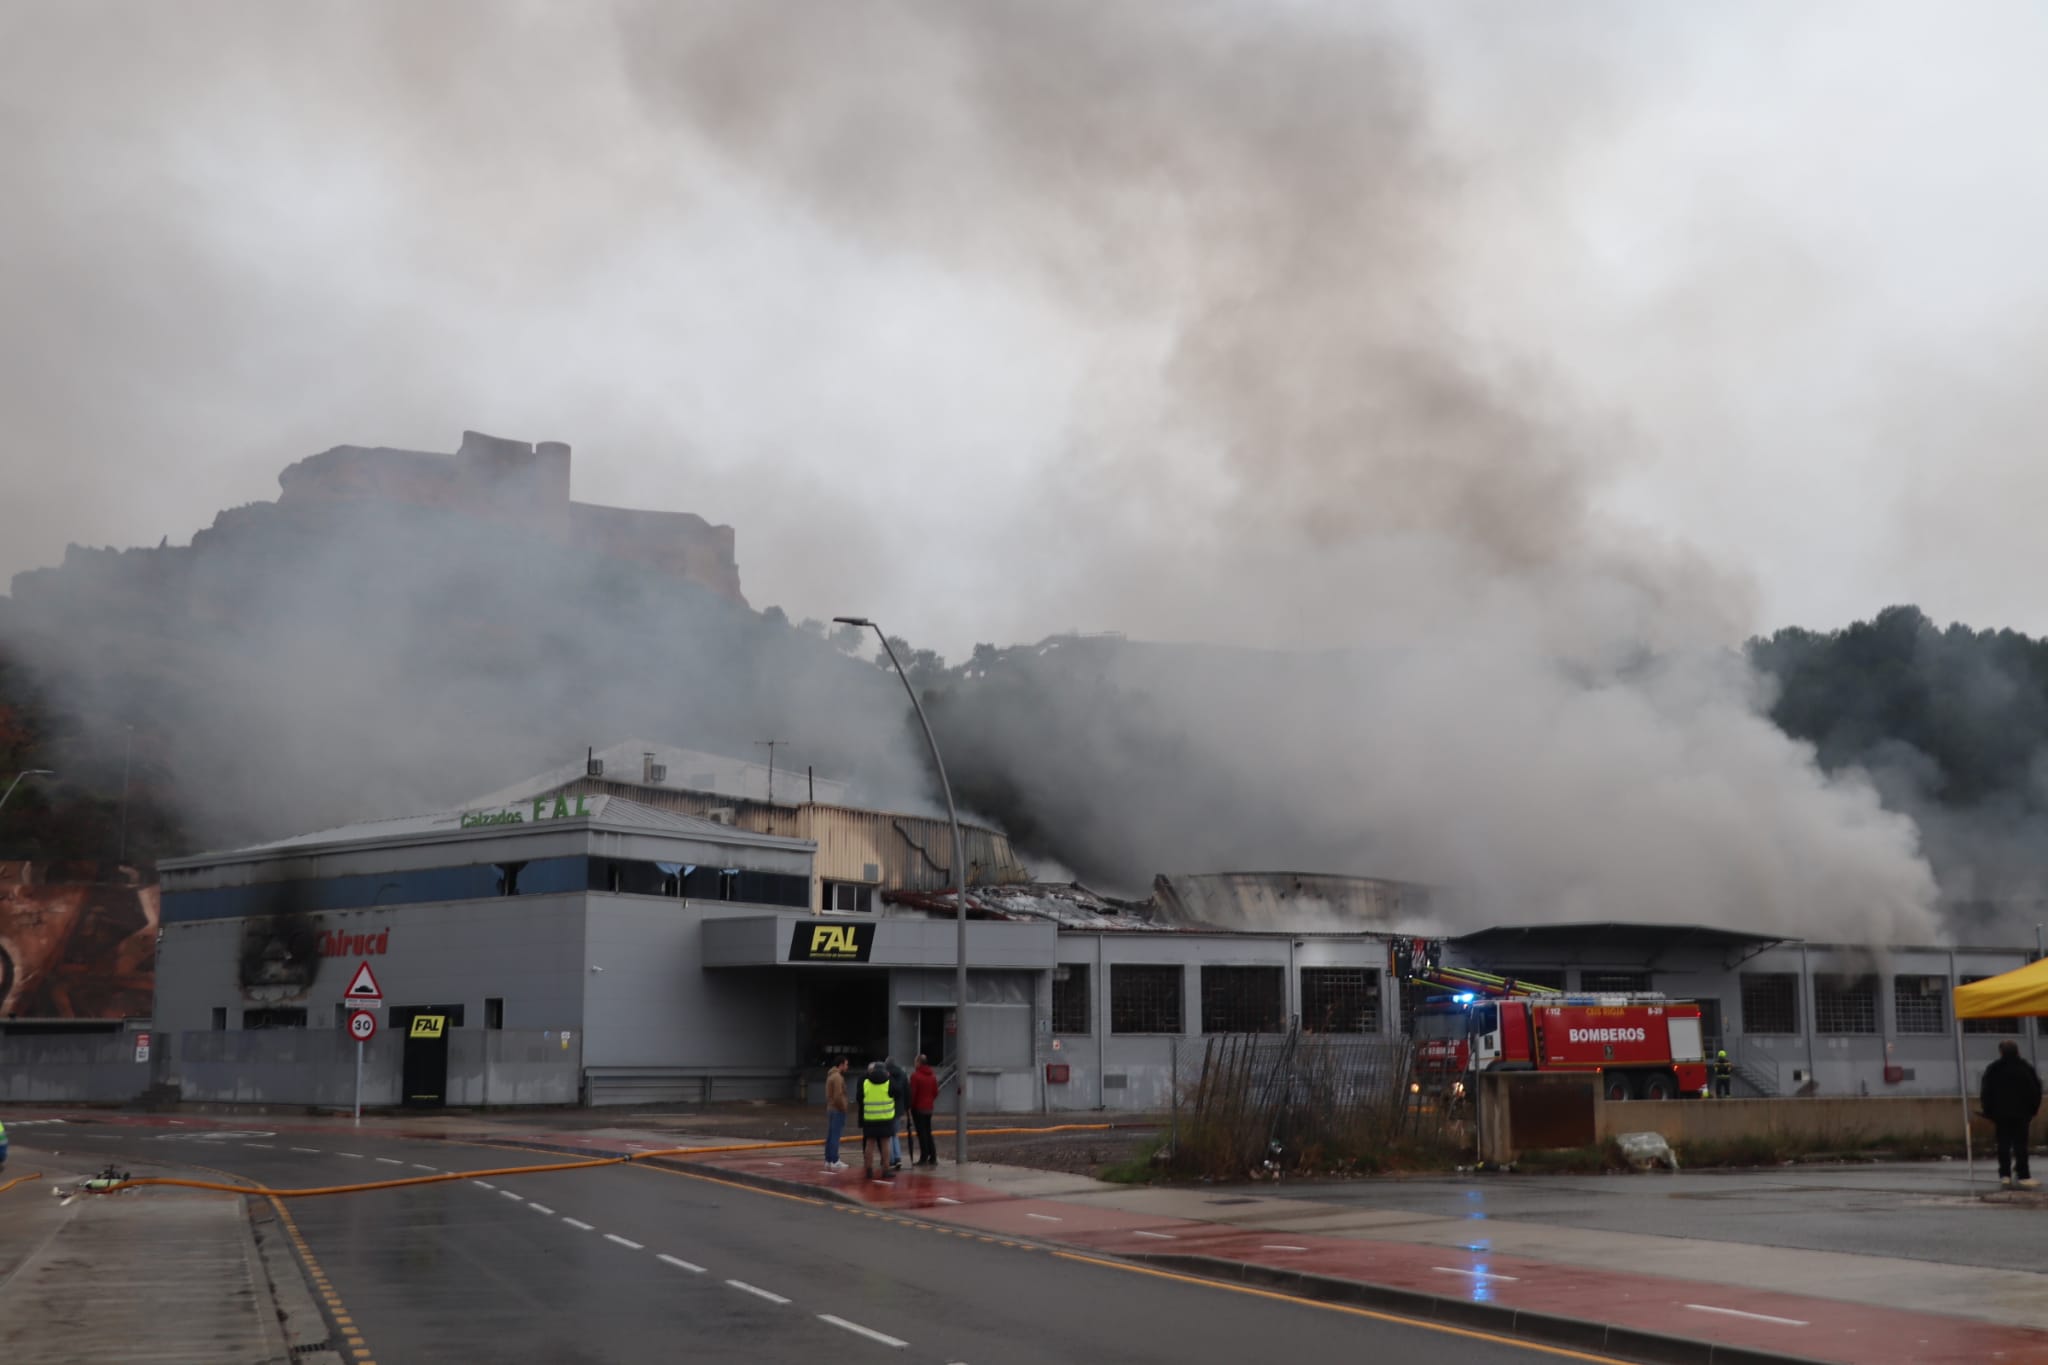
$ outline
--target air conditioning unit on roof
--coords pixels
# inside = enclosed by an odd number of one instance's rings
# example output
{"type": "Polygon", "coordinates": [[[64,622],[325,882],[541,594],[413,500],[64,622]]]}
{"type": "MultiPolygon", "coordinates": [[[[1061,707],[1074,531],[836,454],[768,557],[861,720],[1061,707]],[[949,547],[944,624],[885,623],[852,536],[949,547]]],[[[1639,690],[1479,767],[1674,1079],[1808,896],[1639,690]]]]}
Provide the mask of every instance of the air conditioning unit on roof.
{"type": "Polygon", "coordinates": [[[715,823],[727,826],[735,826],[737,813],[735,808],[729,807],[713,808],[706,812],[706,818],[715,823]]]}

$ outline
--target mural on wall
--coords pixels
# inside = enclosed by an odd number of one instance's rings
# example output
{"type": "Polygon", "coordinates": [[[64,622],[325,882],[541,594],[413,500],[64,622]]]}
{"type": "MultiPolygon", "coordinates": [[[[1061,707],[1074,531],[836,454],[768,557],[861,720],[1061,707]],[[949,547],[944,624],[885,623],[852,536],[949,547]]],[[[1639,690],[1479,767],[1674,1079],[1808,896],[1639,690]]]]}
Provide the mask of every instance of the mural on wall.
{"type": "Polygon", "coordinates": [[[0,862],[0,1017],[11,1019],[114,1019],[149,1016],[153,1008],[154,973],[159,923],[159,891],[155,885],[141,885],[135,869],[88,862],[0,862]]]}

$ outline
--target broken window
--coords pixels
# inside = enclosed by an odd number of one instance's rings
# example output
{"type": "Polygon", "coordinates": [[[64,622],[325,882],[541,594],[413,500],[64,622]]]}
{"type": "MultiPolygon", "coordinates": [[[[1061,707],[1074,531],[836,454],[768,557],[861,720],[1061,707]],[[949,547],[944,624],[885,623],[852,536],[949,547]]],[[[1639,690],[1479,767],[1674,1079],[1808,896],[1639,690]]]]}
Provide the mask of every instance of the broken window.
{"type": "Polygon", "coordinates": [[[1379,1029],[1379,973],[1373,969],[1356,968],[1305,967],[1301,969],[1302,1027],[1308,1031],[1330,1033],[1376,1033],[1379,1029]]]}
{"type": "Polygon", "coordinates": [[[1749,1034],[1780,1034],[1795,1035],[1800,1032],[1800,1013],[1798,1003],[1798,976],[1787,973],[1744,973],[1740,975],[1743,1031],[1749,1034]]]}
{"type": "Polygon", "coordinates": [[[1119,1034],[1140,1033],[1181,1033],[1184,1029],[1183,988],[1184,972],[1181,966],[1112,964],[1110,970],[1111,1004],[1111,1032],[1119,1034]]]}
{"type": "Polygon", "coordinates": [[[1053,970],[1051,1028],[1055,1034],[1092,1034],[1092,1003],[1090,995],[1090,972],[1087,964],[1059,964],[1053,970]]]}
{"type": "Polygon", "coordinates": [[[1284,969],[1277,966],[1205,966],[1201,968],[1201,1033],[1276,1033],[1285,1030],[1284,969]]]}
{"type": "Polygon", "coordinates": [[[1942,1034],[1948,1031],[1946,1004],[1948,984],[1945,976],[1912,975],[1894,977],[1895,1020],[1897,1031],[1902,1034],[1942,1034]]]}
{"type": "Polygon", "coordinates": [[[1878,978],[1874,976],[1817,974],[1813,977],[1815,1000],[1816,1031],[1821,1034],[1874,1034],[1878,1032],[1877,1013],[1878,978]]]}

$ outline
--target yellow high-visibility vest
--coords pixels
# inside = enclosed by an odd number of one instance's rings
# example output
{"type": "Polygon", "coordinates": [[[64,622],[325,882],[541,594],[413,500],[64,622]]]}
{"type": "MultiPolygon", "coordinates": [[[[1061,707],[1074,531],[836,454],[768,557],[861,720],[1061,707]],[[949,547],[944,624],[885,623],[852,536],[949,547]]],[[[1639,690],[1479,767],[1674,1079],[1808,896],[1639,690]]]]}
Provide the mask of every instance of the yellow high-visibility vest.
{"type": "Polygon", "coordinates": [[[863,1079],[861,1091],[862,1099],[862,1118],[865,1123],[892,1122],[896,1115],[896,1106],[887,1081],[877,1082],[871,1079],[863,1079]]]}

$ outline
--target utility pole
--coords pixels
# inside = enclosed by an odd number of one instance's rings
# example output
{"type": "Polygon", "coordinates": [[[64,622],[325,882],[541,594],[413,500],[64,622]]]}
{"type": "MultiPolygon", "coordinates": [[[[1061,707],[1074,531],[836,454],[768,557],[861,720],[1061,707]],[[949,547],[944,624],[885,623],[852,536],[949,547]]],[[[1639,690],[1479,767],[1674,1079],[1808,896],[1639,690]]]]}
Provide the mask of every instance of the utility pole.
{"type": "Polygon", "coordinates": [[[767,800],[769,804],[773,805],[774,752],[777,746],[788,743],[777,739],[772,739],[767,741],[755,741],[755,747],[765,747],[768,752],[768,771],[767,800]]]}

